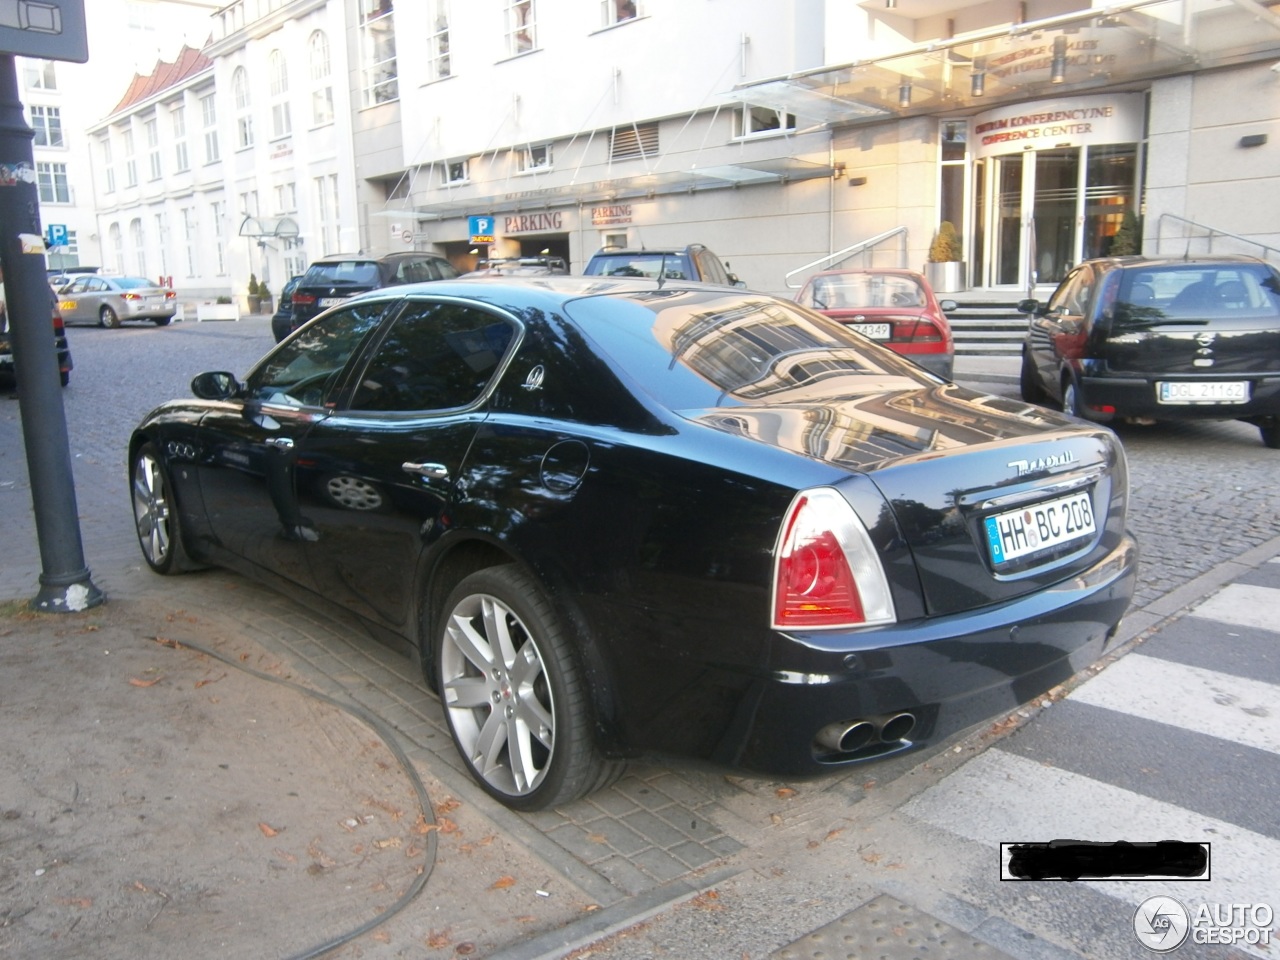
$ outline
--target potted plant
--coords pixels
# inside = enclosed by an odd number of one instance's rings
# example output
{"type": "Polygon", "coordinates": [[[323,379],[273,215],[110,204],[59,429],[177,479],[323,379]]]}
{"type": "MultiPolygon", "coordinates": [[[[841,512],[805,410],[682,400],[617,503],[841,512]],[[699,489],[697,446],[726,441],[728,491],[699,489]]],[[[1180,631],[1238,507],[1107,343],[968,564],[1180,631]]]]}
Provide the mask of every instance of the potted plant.
{"type": "Polygon", "coordinates": [[[228,320],[238,321],[240,317],[239,306],[235,304],[230,296],[219,295],[214,303],[201,303],[196,306],[196,321],[228,320]]]}
{"type": "Polygon", "coordinates": [[[259,284],[255,274],[251,273],[247,289],[248,306],[249,312],[255,314],[259,312],[260,302],[260,295],[259,284]]]}
{"type": "Polygon", "coordinates": [[[262,312],[269,314],[273,312],[272,299],[267,283],[263,281],[258,284],[258,290],[259,304],[262,312]]]}
{"type": "Polygon", "coordinates": [[[1121,223],[1113,237],[1109,252],[1110,256],[1119,256],[1141,254],[1142,240],[1141,222],[1134,210],[1130,208],[1124,212],[1121,223]]]}
{"type": "Polygon", "coordinates": [[[926,277],[936,293],[945,293],[958,292],[965,289],[965,272],[962,257],[962,246],[954,224],[949,221],[942,221],[930,246],[925,271],[926,277]]]}

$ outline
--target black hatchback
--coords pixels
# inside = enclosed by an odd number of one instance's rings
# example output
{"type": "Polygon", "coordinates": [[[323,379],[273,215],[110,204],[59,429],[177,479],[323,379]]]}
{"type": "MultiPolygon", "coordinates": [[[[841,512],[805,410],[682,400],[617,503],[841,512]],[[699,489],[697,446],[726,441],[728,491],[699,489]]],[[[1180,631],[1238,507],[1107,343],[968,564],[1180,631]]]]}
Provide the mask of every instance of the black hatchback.
{"type": "Polygon", "coordinates": [[[1242,255],[1172,259],[1121,257],[1086,261],[1071,271],[1046,303],[1026,299],[1018,307],[1032,316],[1022,354],[1021,393],[1029,402],[1057,401],[1070,414],[1101,422],[1121,418],[1141,421],[1203,419],[1244,421],[1258,426],[1266,446],[1280,449],[1280,272],[1264,261],[1242,255]]]}
{"type": "Polygon", "coordinates": [[[403,284],[457,278],[460,272],[444,257],[418,252],[405,252],[376,257],[361,255],[345,255],[325,257],[311,264],[292,294],[292,329],[296,329],[316,315],[358,294],[381,288],[403,284]]]}

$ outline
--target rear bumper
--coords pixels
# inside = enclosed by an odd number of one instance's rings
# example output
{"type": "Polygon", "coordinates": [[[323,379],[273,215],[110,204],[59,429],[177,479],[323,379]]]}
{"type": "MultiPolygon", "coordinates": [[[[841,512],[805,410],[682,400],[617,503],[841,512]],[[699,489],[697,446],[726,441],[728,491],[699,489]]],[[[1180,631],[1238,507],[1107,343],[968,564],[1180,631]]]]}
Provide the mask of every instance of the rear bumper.
{"type": "Polygon", "coordinates": [[[814,775],[927,745],[1013,709],[1072,677],[1103,653],[1130,602],[1135,587],[1138,549],[1128,536],[1117,549],[1089,570],[1055,587],[1010,602],[972,612],[850,634],[779,636],[774,669],[749,686],[745,696],[754,700],[735,711],[742,727],[724,732],[714,760],[772,775],[814,775]],[[905,712],[915,720],[908,734],[888,743],[876,739],[860,749],[844,754],[818,745],[815,740],[822,729],[868,719],[876,727],[905,712]]]}
{"type": "MultiPolygon", "coordinates": [[[[1082,377],[1078,383],[1083,405],[1088,408],[1104,406],[1115,407],[1113,416],[1124,417],[1129,416],[1168,420],[1190,420],[1194,419],[1223,420],[1280,415],[1280,375],[1236,375],[1222,373],[1214,375],[1153,375],[1146,377],[1082,377]],[[1162,404],[1157,401],[1156,383],[1160,381],[1193,382],[1210,380],[1229,381],[1246,380],[1250,382],[1250,401],[1243,404],[1162,404]]],[[[1090,416],[1095,416],[1095,411],[1089,410],[1090,416]]]]}

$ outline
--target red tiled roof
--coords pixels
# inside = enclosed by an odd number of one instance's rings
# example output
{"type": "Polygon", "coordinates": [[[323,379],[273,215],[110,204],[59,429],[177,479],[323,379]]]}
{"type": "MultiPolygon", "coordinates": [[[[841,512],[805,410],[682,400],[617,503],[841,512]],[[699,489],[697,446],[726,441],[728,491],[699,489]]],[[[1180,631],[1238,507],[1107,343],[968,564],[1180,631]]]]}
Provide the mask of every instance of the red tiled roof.
{"type": "Polygon", "coordinates": [[[123,98],[112,110],[111,115],[120,112],[162,91],[172,87],[211,67],[213,62],[197,49],[184,45],[174,62],[159,61],[152,73],[145,76],[135,75],[123,98]]]}

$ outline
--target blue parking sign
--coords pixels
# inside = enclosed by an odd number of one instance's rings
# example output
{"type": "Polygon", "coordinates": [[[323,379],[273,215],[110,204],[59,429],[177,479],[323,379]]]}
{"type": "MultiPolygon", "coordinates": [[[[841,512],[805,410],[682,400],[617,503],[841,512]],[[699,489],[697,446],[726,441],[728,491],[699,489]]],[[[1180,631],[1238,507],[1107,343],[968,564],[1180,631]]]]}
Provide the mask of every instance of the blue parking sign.
{"type": "Polygon", "coordinates": [[[494,230],[495,226],[495,218],[488,216],[470,216],[468,219],[469,223],[470,243],[477,243],[490,244],[495,242],[494,230]]]}
{"type": "Polygon", "coordinates": [[[47,224],[46,240],[47,246],[63,246],[67,245],[68,239],[68,233],[66,225],[62,224],[47,224]]]}

